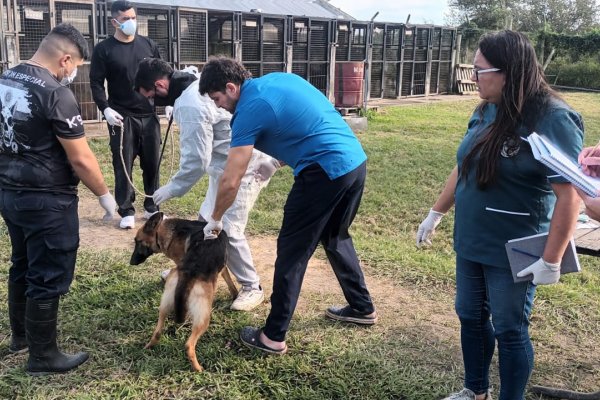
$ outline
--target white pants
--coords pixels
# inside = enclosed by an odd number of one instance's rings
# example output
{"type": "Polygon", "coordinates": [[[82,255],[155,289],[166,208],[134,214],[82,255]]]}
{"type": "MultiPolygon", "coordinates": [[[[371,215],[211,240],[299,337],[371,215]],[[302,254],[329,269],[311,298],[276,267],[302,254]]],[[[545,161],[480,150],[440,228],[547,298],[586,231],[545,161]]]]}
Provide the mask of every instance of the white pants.
{"type": "MultiPolygon", "coordinates": [[[[222,218],[223,224],[223,230],[227,233],[229,240],[227,247],[228,257],[227,265],[232,274],[233,274],[240,285],[247,287],[259,288],[259,279],[245,234],[245,229],[247,222],[249,213],[253,206],[262,188],[267,186],[268,182],[259,183],[254,180],[253,174],[247,174],[243,178],[235,200],[231,206],[225,213],[222,218]]],[[[216,176],[209,174],[209,185],[205,199],[200,209],[199,218],[206,220],[214,208],[220,175],[216,176]]]]}

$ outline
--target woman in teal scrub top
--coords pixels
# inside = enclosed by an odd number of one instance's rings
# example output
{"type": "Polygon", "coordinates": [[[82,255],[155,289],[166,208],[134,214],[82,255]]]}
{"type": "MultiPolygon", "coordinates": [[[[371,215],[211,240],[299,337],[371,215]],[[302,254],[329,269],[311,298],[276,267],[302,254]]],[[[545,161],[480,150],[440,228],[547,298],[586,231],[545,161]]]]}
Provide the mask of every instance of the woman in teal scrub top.
{"type": "Polygon", "coordinates": [[[575,228],[579,205],[577,193],[567,181],[535,160],[526,138],[532,131],[543,135],[575,161],[584,141],[582,119],[548,86],[531,44],[524,35],[509,30],[483,36],[475,56],[472,79],[477,85],[481,102],[470,119],[466,134],[457,151],[457,165],[451,173],[442,192],[418,230],[417,244],[428,243],[443,215],[455,205],[454,247],[456,252],[456,292],[455,306],[461,325],[461,342],[465,372],[463,389],[445,399],[490,399],[489,370],[496,342],[498,346],[500,383],[499,400],[524,400],[525,389],[533,367],[533,349],[528,330],[530,317],[536,285],[557,283],[560,277],[560,261],[575,228]],[[505,249],[507,240],[549,231],[544,253],[521,274],[534,276],[532,281],[514,284],[505,249]]]}

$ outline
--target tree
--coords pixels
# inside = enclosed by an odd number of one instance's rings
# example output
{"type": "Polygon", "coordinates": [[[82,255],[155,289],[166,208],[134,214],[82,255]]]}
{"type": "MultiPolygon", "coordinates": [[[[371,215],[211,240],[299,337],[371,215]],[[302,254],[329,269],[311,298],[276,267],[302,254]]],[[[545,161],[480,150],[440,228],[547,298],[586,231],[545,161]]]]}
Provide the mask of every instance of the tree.
{"type": "Polygon", "coordinates": [[[448,0],[451,11],[449,18],[451,24],[462,26],[469,24],[488,30],[494,30],[506,28],[512,22],[512,29],[528,32],[540,31],[545,29],[560,33],[584,33],[600,26],[600,5],[597,0],[452,0],[448,0]]]}

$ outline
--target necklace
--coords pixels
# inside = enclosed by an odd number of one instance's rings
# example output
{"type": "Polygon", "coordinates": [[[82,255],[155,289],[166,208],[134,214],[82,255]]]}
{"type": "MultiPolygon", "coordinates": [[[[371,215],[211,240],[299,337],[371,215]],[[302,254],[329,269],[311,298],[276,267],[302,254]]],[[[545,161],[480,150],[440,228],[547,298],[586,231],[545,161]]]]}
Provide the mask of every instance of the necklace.
{"type": "Polygon", "coordinates": [[[48,68],[43,64],[39,62],[32,59],[27,60],[27,63],[37,65],[44,68],[48,70],[48,68]]]}

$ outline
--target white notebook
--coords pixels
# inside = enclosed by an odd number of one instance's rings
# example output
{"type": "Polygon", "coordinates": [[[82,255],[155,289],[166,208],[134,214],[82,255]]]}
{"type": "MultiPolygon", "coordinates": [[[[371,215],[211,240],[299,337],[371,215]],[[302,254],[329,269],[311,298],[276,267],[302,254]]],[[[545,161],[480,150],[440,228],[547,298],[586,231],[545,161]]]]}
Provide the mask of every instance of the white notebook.
{"type": "Polygon", "coordinates": [[[578,164],[570,159],[556,147],[547,139],[537,133],[533,132],[527,139],[532,149],[534,158],[565,178],[570,182],[592,197],[597,197],[600,189],[600,178],[591,177],[584,174],[578,164]]]}

